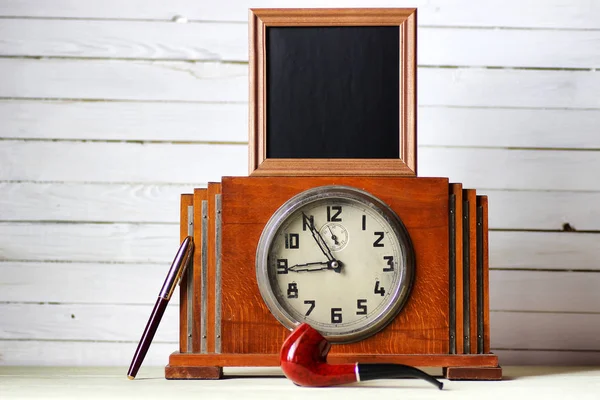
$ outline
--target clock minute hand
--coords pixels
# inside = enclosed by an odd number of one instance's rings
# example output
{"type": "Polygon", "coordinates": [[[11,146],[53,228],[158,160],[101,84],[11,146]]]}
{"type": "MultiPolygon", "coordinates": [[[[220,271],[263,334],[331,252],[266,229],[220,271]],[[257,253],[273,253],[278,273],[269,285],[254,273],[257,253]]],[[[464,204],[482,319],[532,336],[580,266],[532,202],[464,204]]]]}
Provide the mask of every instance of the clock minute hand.
{"type": "Polygon", "coordinates": [[[325,242],[319,233],[314,226],[314,219],[313,221],[302,211],[303,222],[308,225],[310,231],[314,239],[318,245],[321,250],[329,261],[336,260],[331,253],[325,242]]]}
{"type": "Polygon", "coordinates": [[[312,220],[302,211],[303,223],[307,224],[312,235],[321,250],[328,260],[328,269],[333,269],[334,271],[339,273],[341,268],[341,263],[334,257],[326,243],[318,231],[314,226],[314,219],[312,220]]]}

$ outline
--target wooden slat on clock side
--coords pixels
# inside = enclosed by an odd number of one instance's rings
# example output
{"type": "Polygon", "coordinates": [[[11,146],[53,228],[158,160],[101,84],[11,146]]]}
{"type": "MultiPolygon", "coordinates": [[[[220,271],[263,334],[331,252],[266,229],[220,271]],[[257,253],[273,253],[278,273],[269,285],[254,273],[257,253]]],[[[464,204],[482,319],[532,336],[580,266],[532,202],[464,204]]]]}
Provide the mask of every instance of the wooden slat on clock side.
{"type": "Polygon", "coordinates": [[[469,287],[469,321],[470,331],[469,335],[470,349],[471,354],[477,354],[477,236],[476,232],[477,226],[477,212],[476,189],[463,189],[463,196],[468,200],[469,208],[469,245],[470,254],[469,277],[470,284],[469,287]]]}
{"type": "MultiPolygon", "coordinates": [[[[186,270],[181,279],[179,290],[180,301],[179,302],[179,318],[180,322],[179,327],[179,352],[186,352],[188,344],[187,335],[187,318],[188,308],[187,295],[188,297],[187,284],[189,279],[193,279],[186,270]]],[[[193,205],[193,195],[189,194],[182,194],[180,198],[180,243],[186,237],[188,236],[188,207],[193,205]]]]}
{"type": "Polygon", "coordinates": [[[389,205],[403,221],[411,237],[416,255],[416,276],[410,297],[404,308],[388,327],[376,335],[356,343],[333,346],[332,354],[447,354],[449,350],[448,225],[448,180],[442,178],[339,177],[245,177],[241,178],[223,178],[223,224],[222,265],[223,311],[222,315],[223,353],[247,354],[252,353],[277,354],[285,338],[289,333],[270,313],[262,299],[256,281],[255,263],[256,249],[262,230],[272,214],[288,199],[309,188],[326,185],[347,185],[368,191],[389,205]]]}
{"type": "Polygon", "coordinates": [[[455,237],[456,239],[454,244],[455,248],[455,294],[456,298],[455,302],[456,322],[456,354],[464,354],[463,304],[463,228],[462,223],[463,219],[462,206],[462,184],[458,183],[454,183],[450,185],[450,192],[455,195],[455,237]]]}
{"type": "Polygon", "coordinates": [[[478,196],[478,206],[481,206],[483,210],[483,219],[482,223],[483,227],[483,241],[482,245],[483,257],[483,282],[479,283],[483,286],[483,330],[484,334],[483,341],[484,345],[483,349],[483,353],[486,354],[490,353],[490,317],[489,312],[490,308],[489,303],[489,257],[488,212],[488,196],[478,196]]]}
{"type": "Polygon", "coordinates": [[[192,334],[192,352],[201,352],[201,303],[202,295],[201,286],[202,264],[202,240],[206,240],[202,236],[202,201],[207,200],[207,189],[195,189],[193,202],[194,208],[193,218],[194,220],[193,232],[195,245],[193,258],[194,294],[192,316],[193,325],[192,334]]]}
{"type": "MultiPolygon", "coordinates": [[[[375,355],[367,354],[330,354],[327,358],[327,362],[332,364],[353,363],[357,362],[366,363],[393,363],[404,364],[419,367],[448,367],[453,366],[476,367],[498,367],[498,357],[493,354],[459,355],[437,354],[379,354],[375,355]]],[[[211,366],[234,367],[244,366],[253,367],[264,367],[279,366],[280,362],[279,353],[271,354],[188,354],[172,353],[169,358],[169,367],[194,366],[211,366]]]]}
{"type": "Polygon", "coordinates": [[[216,195],[221,192],[221,184],[212,182],[208,184],[207,194],[208,204],[208,247],[207,264],[208,276],[206,285],[208,293],[207,300],[208,317],[207,320],[207,350],[210,354],[215,351],[215,343],[216,337],[215,333],[216,303],[216,255],[215,251],[216,247],[216,195]]]}

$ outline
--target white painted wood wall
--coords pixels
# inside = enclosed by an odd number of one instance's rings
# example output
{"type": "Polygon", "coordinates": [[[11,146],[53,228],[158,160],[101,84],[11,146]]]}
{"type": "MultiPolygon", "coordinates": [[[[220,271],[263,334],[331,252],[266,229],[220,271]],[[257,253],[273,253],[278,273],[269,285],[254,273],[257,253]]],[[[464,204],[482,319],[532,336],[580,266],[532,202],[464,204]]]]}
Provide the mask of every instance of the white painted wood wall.
{"type": "MultiPolygon", "coordinates": [[[[600,72],[600,2],[588,0],[513,0],[317,1],[85,0],[1,0],[0,13],[0,365],[128,365],[178,243],[178,195],[227,175],[247,175],[247,8],[265,6],[418,6],[419,173],[423,176],[446,176],[490,196],[492,347],[504,364],[600,364],[600,72]]],[[[177,346],[177,307],[174,301],[168,310],[144,365],[164,365],[177,346]]]]}

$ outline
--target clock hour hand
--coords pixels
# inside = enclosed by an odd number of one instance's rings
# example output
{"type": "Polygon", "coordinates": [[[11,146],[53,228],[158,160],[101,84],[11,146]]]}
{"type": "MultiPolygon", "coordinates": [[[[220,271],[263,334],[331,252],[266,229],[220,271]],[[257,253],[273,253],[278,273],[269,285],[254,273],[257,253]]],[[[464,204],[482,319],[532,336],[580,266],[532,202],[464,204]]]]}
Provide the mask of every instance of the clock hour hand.
{"type": "Polygon", "coordinates": [[[336,271],[334,272],[339,272],[340,264],[336,261],[329,261],[325,262],[313,262],[301,264],[296,264],[288,268],[289,271],[296,272],[310,272],[317,271],[326,270],[330,269],[336,271]]]}
{"type": "MultiPolygon", "coordinates": [[[[312,222],[304,212],[302,212],[303,219],[303,223],[305,223],[309,228],[313,237],[321,250],[330,262],[337,261],[333,256],[331,252],[326,243],[318,231],[314,226],[314,219],[312,222]]],[[[339,267],[339,261],[338,263],[338,269],[339,267]]]]}

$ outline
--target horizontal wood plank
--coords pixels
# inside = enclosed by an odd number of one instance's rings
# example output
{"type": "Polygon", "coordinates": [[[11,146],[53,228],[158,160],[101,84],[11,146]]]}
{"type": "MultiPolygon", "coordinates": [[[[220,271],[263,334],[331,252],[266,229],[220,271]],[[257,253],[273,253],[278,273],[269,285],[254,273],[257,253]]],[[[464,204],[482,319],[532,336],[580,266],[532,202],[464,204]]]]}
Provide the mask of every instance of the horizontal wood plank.
{"type": "Polygon", "coordinates": [[[552,312],[575,313],[600,313],[600,273],[596,272],[568,272],[492,270],[490,274],[490,310],[517,311],[552,312]]]}
{"type": "MultiPolygon", "coordinates": [[[[114,342],[134,343],[138,341],[152,308],[151,304],[139,305],[18,304],[0,304],[4,322],[0,329],[0,341],[15,340],[40,341],[114,342]],[[32,327],[30,321],[37,321],[32,327]]],[[[491,312],[493,348],[537,350],[549,351],[558,350],[581,351],[598,349],[599,339],[597,332],[600,327],[600,315],[503,312],[491,312]]],[[[174,306],[168,307],[153,343],[175,343],[177,339],[178,321],[178,309],[174,306]]]]}
{"type": "Polygon", "coordinates": [[[171,20],[178,15],[189,20],[214,21],[230,21],[247,22],[249,8],[324,7],[417,7],[419,11],[419,23],[427,25],[452,26],[523,27],[542,28],[562,28],[595,29],[600,28],[600,10],[587,0],[574,0],[570,1],[554,0],[545,1],[542,7],[537,0],[490,0],[483,3],[461,0],[446,1],[440,0],[373,0],[367,4],[360,0],[235,0],[222,3],[207,3],[190,0],[174,0],[167,2],[149,2],[142,0],[130,0],[126,2],[115,0],[107,0],[100,2],[73,3],[68,0],[55,0],[51,2],[39,2],[35,0],[4,0],[0,5],[0,16],[29,16],[41,18],[155,19],[162,20],[171,20]]]}
{"type": "Polygon", "coordinates": [[[597,126],[600,119],[600,109],[579,110],[573,109],[528,109],[506,108],[486,108],[430,106],[423,106],[418,108],[418,142],[420,146],[458,146],[523,148],[544,149],[550,148],[567,149],[600,149],[600,137],[597,126]]]}
{"type": "MultiPolygon", "coordinates": [[[[153,303],[142,305],[131,305],[49,304],[0,304],[0,310],[3,316],[3,323],[0,327],[0,340],[45,340],[86,341],[137,342],[141,337],[145,326],[152,312],[153,303]]],[[[179,310],[177,306],[167,307],[153,342],[174,343],[178,341],[178,325],[179,310]]]]}
{"type": "MultiPolygon", "coordinates": [[[[2,126],[2,136],[6,138],[157,141],[224,142],[248,142],[247,120],[248,104],[203,103],[45,101],[11,100],[0,100],[0,117],[4,122],[2,126]]],[[[597,122],[600,118],[600,110],[566,110],[479,108],[421,106],[418,111],[419,145],[531,148],[600,149],[600,138],[597,134],[597,122]]]]}
{"type": "Polygon", "coordinates": [[[0,30],[3,34],[3,40],[0,44],[0,55],[13,56],[32,56],[88,58],[200,60],[207,61],[248,61],[248,25],[236,23],[202,23],[182,24],[165,21],[115,21],[12,19],[0,20],[0,30]]]}
{"type": "Polygon", "coordinates": [[[175,224],[179,223],[179,213],[178,209],[181,193],[192,193],[194,185],[119,184],[83,183],[62,183],[0,182],[0,217],[0,221],[95,222],[127,222],[166,223],[175,224]]]}
{"type": "MultiPolygon", "coordinates": [[[[480,191],[489,197],[489,227],[493,229],[516,230],[561,230],[570,229],[580,231],[600,231],[600,210],[590,205],[600,204],[600,192],[541,191],[495,190],[488,189],[480,191]]],[[[585,237],[578,236],[581,238],[586,241],[585,237]]]]}
{"type": "MultiPolygon", "coordinates": [[[[117,304],[146,305],[154,303],[170,267],[170,262],[151,264],[86,263],[68,262],[0,262],[0,303],[76,304],[100,304],[113,305],[117,304]]],[[[169,307],[177,307],[179,297],[176,292],[169,303],[169,307]]],[[[173,258],[177,249],[177,240],[171,239],[171,246],[173,258]]]]}
{"type": "MultiPolygon", "coordinates": [[[[6,77],[4,85],[0,86],[0,98],[32,98],[117,100],[223,102],[244,102],[248,101],[247,64],[162,61],[39,59],[0,59],[0,74],[6,77]]],[[[423,68],[418,71],[419,104],[431,106],[465,106],[526,108],[600,108],[600,98],[596,95],[600,89],[600,77],[592,71],[565,71],[470,68],[423,68]]]]}
{"type": "MultiPolygon", "coordinates": [[[[71,366],[119,366],[123,368],[123,379],[126,379],[126,368],[130,364],[136,349],[137,343],[107,342],[94,342],[60,341],[0,340],[0,365],[71,366]]],[[[165,366],[168,362],[169,354],[178,350],[178,344],[153,342],[149,349],[139,374],[143,374],[144,366],[165,366]]]]}
{"type": "MultiPolygon", "coordinates": [[[[247,176],[247,145],[222,145],[150,143],[143,144],[129,143],[42,142],[34,141],[5,140],[0,142],[0,157],[4,164],[0,172],[0,180],[8,181],[129,183],[161,183],[203,185],[210,181],[218,181],[223,176],[247,176]]],[[[428,147],[421,146],[418,158],[420,176],[448,177],[451,181],[462,182],[465,187],[475,188],[482,192],[488,189],[586,191],[600,191],[600,185],[595,171],[600,170],[600,151],[543,151],[471,148],[428,147]]]]}
{"type": "MultiPolygon", "coordinates": [[[[509,350],[507,349],[493,349],[493,352],[498,355],[500,366],[514,365],[537,366],[543,365],[548,366],[597,366],[600,362],[600,353],[586,351],[582,352],[570,351],[545,351],[522,349],[509,350]]],[[[506,375],[505,380],[515,376],[513,375],[506,375]]]]}
{"type": "Polygon", "coordinates": [[[0,223],[0,242],[5,243],[0,249],[0,261],[53,261],[125,263],[171,263],[178,246],[179,228],[178,224],[92,224],[14,223],[0,223]]]}
{"type": "Polygon", "coordinates": [[[222,176],[247,176],[247,163],[248,151],[246,145],[236,145],[148,143],[40,142],[0,140],[0,157],[3,161],[3,167],[0,171],[0,180],[16,181],[67,182],[155,183],[186,184],[200,188],[210,181],[220,181],[222,176]]]}
{"type": "Polygon", "coordinates": [[[585,191],[599,191],[600,185],[596,171],[600,170],[600,151],[541,151],[505,149],[428,147],[421,146],[418,155],[418,176],[448,176],[451,181],[463,183],[464,187],[476,188],[481,193],[488,189],[537,190],[585,191]]]}
{"type": "MultiPolygon", "coordinates": [[[[174,250],[170,260],[155,265],[137,264],[132,265],[65,262],[50,263],[34,262],[29,263],[9,261],[0,262],[0,284],[4,288],[0,295],[0,302],[79,303],[110,304],[150,304],[154,302],[172,259],[174,250]],[[60,294],[56,288],[69,288],[60,294]],[[70,278],[65,282],[65,276],[70,278]]],[[[576,313],[600,313],[600,295],[597,290],[600,284],[600,272],[581,272],[514,270],[491,270],[490,275],[490,309],[497,311],[513,311],[576,313]]],[[[175,296],[171,304],[177,304],[175,296]]]]}
{"type": "MultiPolygon", "coordinates": [[[[170,263],[176,250],[178,225],[174,224],[159,224],[147,223],[141,224],[119,223],[98,224],[76,223],[26,223],[4,222],[0,224],[0,236],[5,244],[0,250],[0,261],[60,261],[81,262],[170,263]]],[[[595,270],[600,271],[597,261],[600,256],[600,249],[597,244],[600,235],[562,232],[517,232],[491,231],[490,236],[490,264],[492,268],[501,269],[595,270]]]]}
{"type": "Polygon", "coordinates": [[[542,232],[526,232],[499,231],[490,233],[490,267],[499,269],[508,268],[587,270],[592,270],[600,272],[600,265],[598,261],[600,257],[600,234],[596,233],[542,232]]]}
{"type": "MultiPolygon", "coordinates": [[[[67,367],[80,366],[118,366],[123,368],[123,379],[125,379],[126,367],[130,364],[137,343],[39,341],[0,341],[0,365],[25,366],[63,366],[67,367]]],[[[541,351],[521,349],[517,350],[502,350],[494,349],[493,352],[499,356],[500,365],[515,365],[597,366],[600,361],[598,352],[548,351],[541,351]]],[[[138,375],[144,376],[145,371],[144,367],[154,366],[163,368],[167,363],[169,355],[177,349],[177,343],[152,343],[138,375]]],[[[239,375],[241,369],[246,374],[246,369],[234,368],[239,375]]],[[[507,378],[513,376],[509,374],[507,378]]]]}
{"type": "Polygon", "coordinates": [[[581,351],[600,349],[600,314],[569,314],[547,313],[509,312],[490,312],[491,328],[491,348],[540,350],[556,350],[565,349],[581,351]]]}
{"type": "Polygon", "coordinates": [[[162,62],[112,60],[16,59],[0,59],[0,75],[5,76],[5,83],[0,88],[0,97],[16,98],[20,97],[33,98],[86,99],[102,100],[175,101],[217,102],[246,102],[248,98],[247,93],[247,65],[211,62],[203,63],[166,61],[162,62]]]}
{"type": "MultiPolygon", "coordinates": [[[[180,24],[162,21],[114,21],[15,19],[0,20],[0,30],[3,34],[3,40],[0,44],[0,55],[11,56],[27,56],[132,59],[214,61],[248,62],[248,28],[246,24],[232,23],[200,23],[180,24]]],[[[600,64],[600,31],[518,30],[478,29],[476,35],[471,28],[439,28],[426,26],[418,29],[418,44],[419,64],[433,66],[495,66],[561,68],[597,68],[600,64]],[[501,52],[488,50],[494,48],[503,48],[501,52]]]]}
{"type": "MultiPolygon", "coordinates": [[[[0,182],[0,190],[4,195],[0,197],[0,221],[122,222],[175,223],[179,222],[178,207],[180,194],[193,192],[193,185],[69,183],[0,182]]],[[[563,230],[568,223],[568,228],[580,231],[600,231],[600,212],[594,208],[589,208],[589,204],[600,204],[600,192],[524,191],[487,189],[482,191],[490,200],[489,223],[490,229],[515,230],[563,230]]]]}
{"type": "Polygon", "coordinates": [[[223,143],[248,141],[248,105],[244,103],[235,104],[225,103],[114,102],[57,101],[0,100],[0,118],[3,122],[0,135],[5,138],[42,139],[98,140],[111,141],[178,141],[223,143]]]}

